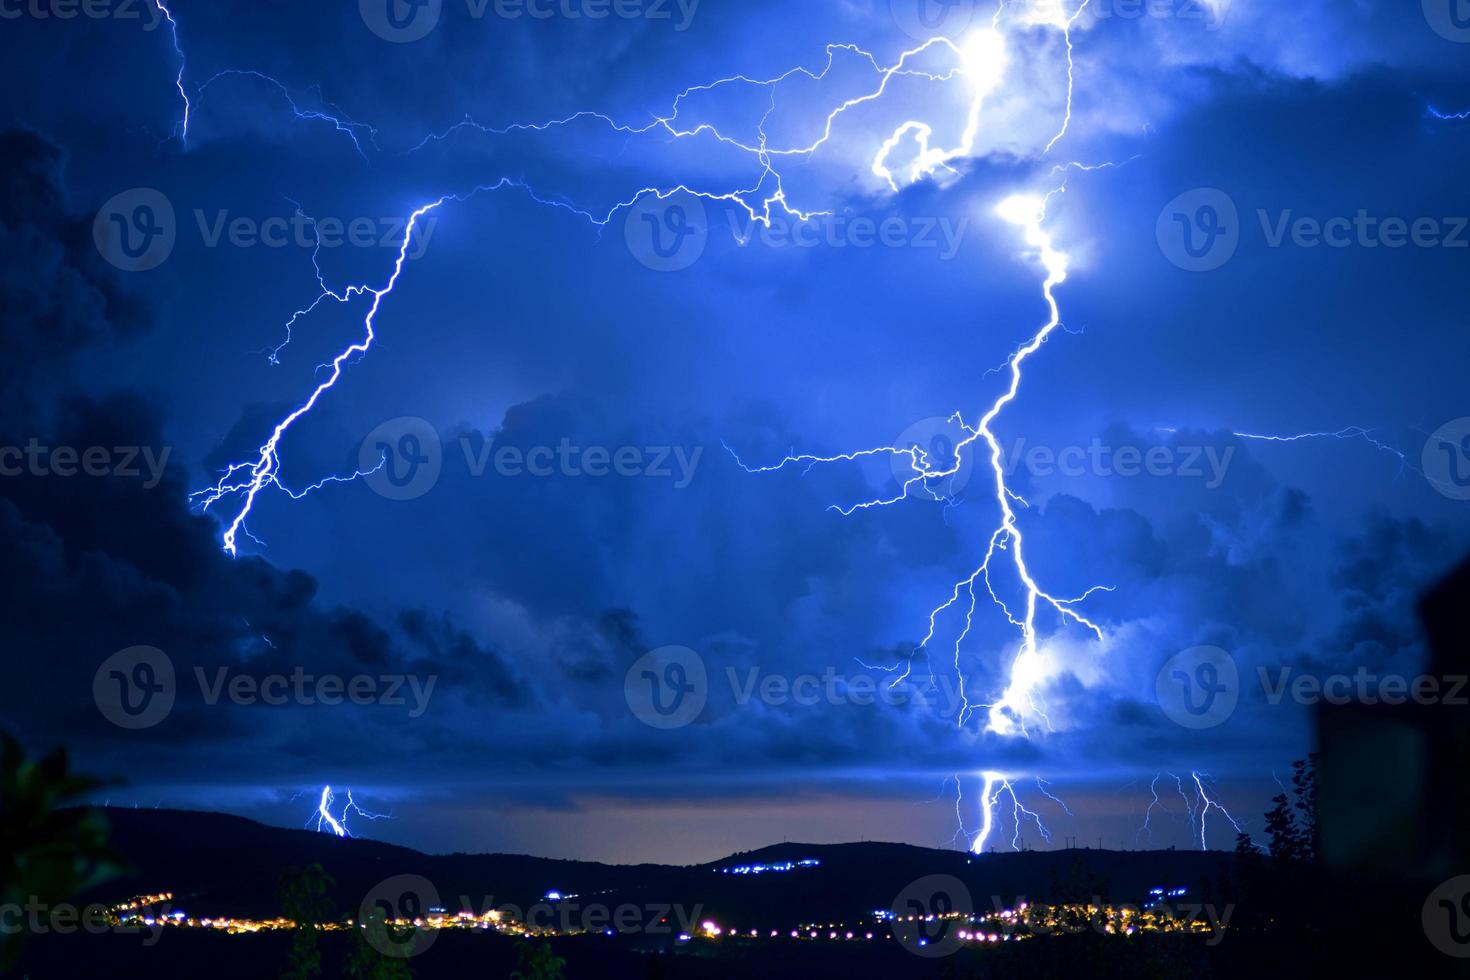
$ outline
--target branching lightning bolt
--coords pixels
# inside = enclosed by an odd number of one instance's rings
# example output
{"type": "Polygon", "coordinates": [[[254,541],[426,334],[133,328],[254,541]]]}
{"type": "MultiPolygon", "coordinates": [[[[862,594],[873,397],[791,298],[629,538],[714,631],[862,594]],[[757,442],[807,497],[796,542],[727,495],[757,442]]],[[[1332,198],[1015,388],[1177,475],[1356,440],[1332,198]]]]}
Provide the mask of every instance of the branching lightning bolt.
{"type": "MultiPolygon", "coordinates": [[[[1052,843],[1052,835],[1039,813],[1025,806],[1008,777],[996,771],[986,771],[981,774],[983,783],[980,800],[982,824],[980,830],[972,836],[966,831],[963,816],[963,794],[961,776],[954,777],[957,786],[956,803],[957,836],[966,839],[972,853],[983,854],[992,834],[999,827],[998,810],[1002,797],[1007,796],[1011,799],[1012,835],[1010,843],[1013,850],[1022,851],[1021,835],[1025,824],[1033,821],[1045,843],[1052,843]]],[[[1044,783],[1038,779],[1037,784],[1042,794],[1059,806],[1069,817],[1072,813],[1065,803],[1046,789],[1044,783]]]]}
{"type": "Polygon", "coordinates": [[[390,819],[391,815],[373,813],[365,810],[355,803],[350,788],[347,792],[347,802],[343,804],[340,816],[334,815],[331,809],[336,800],[331,785],[322,787],[316,810],[307,822],[308,827],[314,825],[318,832],[329,832],[339,837],[353,837],[349,827],[349,814],[354,814],[371,821],[382,819],[390,819]]]}
{"type": "MultiPolygon", "coordinates": [[[[1082,626],[1102,640],[1102,628],[1074,607],[1106,586],[1097,586],[1074,598],[1057,597],[1041,588],[1024,559],[1024,534],[1018,524],[1016,506],[1026,504],[1007,484],[1002,445],[992,427],[1008,405],[1019,396],[1025,362],[1041,348],[1062,323],[1054,289],[1067,279],[1068,258],[1056,248],[1044,226],[1047,198],[1019,194],[1003,201],[997,209],[999,216],[1023,230],[1026,244],[1036,252],[1047,275],[1041,289],[1050,315],[1034,336],[1008,359],[1009,384],[974,425],[965,424],[958,415],[952,417],[966,433],[953,447],[953,461],[936,460],[921,446],[883,446],[835,456],[791,455],[771,466],[748,467],[732,452],[738,464],[752,473],[767,473],[793,465],[811,466],[820,463],[849,462],[873,456],[905,457],[912,473],[894,494],[833,509],[844,516],[898,503],[917,491],[935,495],[932,488],[960,472],[966,451],[979,454],[981,441],[987,450],[999,520],[980,565],[954,585],[950,597],[930,612],[928,631],[913,653],[926,650],[937,634],[940,616],[952,609],[962,610],[964,620],[954,645],[954,661],[962,706],[958,721],[963,726],[976,706],[966,696],[960,649],[973,628],[978,583],[1020,633],[1021,644],[1010,668],[1008,682],[998,700],[988,706],[988,730],[1004,735],[1027,734],[1025,718],[1032,714],[1050,723],[1037,696],[1043,669],[1037,621],[1039,609],[1047,605],[1063,620],[1082,626]],[[1023,611],[1018,614],[996,593],[991,576],[993,563],[1003,551],[1024,589],[1023,611]]],[[[911,675],[912,656],[894,685],[911,675]]]]}
{"type": "MultiPolygon", "coordinates": [[[[776,209],[803,222],[826,213],[802,210],[789,202],[775,160],[787,157],[809,157],[832,138],[838,119],[856,107],[884,97],[894,77],[918,77],[941,83],[960,75],[970,80],[972,99],[964,138],[954,150],[934,149],[929,142],[933,128],[924,123],[906,122],[879,149],[872,166],[895,190],[898,186],[885,161],[905,136],[913,132],[921,148],[910,175],[913,180],[933,174],[972,152],[984,99],[1000,85],[1007,64],[1006,40],[997,26],[1005,6],[1001,4],[990,27],[977,32],[963,47],[939,36],[903,53],[893,65],[883,68],[872,54],[852,45],[828,45],[826,65],[819,71],[801,67],[762,81],[739,75],[686,89],[676,97],[669,114],[642,126],[627,126],[602,113],[584,111],[546,122],[490,130],[469,120],[459,125],[501,135],[518,131],[543,132],[582,120],[596,121],[621,134],[634,135],[660,131],[677,140],[706,136],[754,157],[761,168],[752,185],[731,190],[699,189],[685,183],[643,187],[600,216],[562,202],[543,199],[523,183],[506,178],[463,194],[448,194],[419,207],[410,216],[392,273],[382,285],[356,284],[337,292],[326,286],[316,265],[322,291],[312,303],[295,313],[287,324],[287,344],[292,326],[329,299],[341,303],[369,297],[362,339],[340,352],[324,369],[328,372],[299,406],[276,424],[254,461],[232,464],[214,485],[195,494],[195,502],[207,509],[228,496],[241,502],[222,534],[223,549],[233,556],[261,491],[280,486],[280,440],[338,383],[347,365],[368,352],[374,343],[377,313],[399,281],[418,222],[450,200],[463,200],[481,191],[508,186],[523,187],[536,202],[574,212],[602,229],[619,213],[650,197],[664,202],[681,193],[741,207],[753,221],[769,225],[776,209]],[[737,84],[769,88],[774,108],[775,87],[795,76],[821,81],[831,70],[838,52],[848,52],[868,61],[878,76],[871,90],[844,101],[828,112],[818,135],[804,146],[770,146],[762,119],[759,144],[726,135],[708,122],[685,127],[677,121],[682,104],[695,93],[737,84]],[[923,71],[911,65],[931,49],[947,49],[959,59],[956,67],[944,72],[923,71]]],[[[1044,206],[1037,198],[1013,198],[1002,207],[1002,215],[1025,228],[1028,243],[1038,248],[1049,271],[1045,291],[1053,317],[1032,343],[1012,357],[1013,387],[970,433],[969,442],[984,438],[998,459],[999,443],[987,428],[1020,387],[1020,365],[1061,322],[1050,289],[1065,278],[1065,256],[1055,250],[1041,228],[1044,206]]],[[[1010,504],[1013,496],[998,473],[999,493],[1004,513],[1003,525],[992,540],[990,553],[1010,548],[1028,590],[1027,615],[1019,622],[1027,636],[1019,663],[1025,668],[1035,648],[1034,618],[1038,599],[1044,599],[1065,616],[1100,631],[1070,608],[1078,599],[1057,599],[1037,589],[1020,557],[1021,539],[1010,504]]],[[[326,119],[351,137],[360,154],[364,149],[357,130],[372,134],[372,129],[333,114],[303,111],[283,84],[261,73],[233,69],[212,77],[252,76],[278,87],[299,119],[326,119]]],[[[1004,718],[1022,692],[1010,692],[992,710],[993,718],[1004,718]]],[[[975,578],[988,573],[988,559],[967,584],[972,603],[975,578]]],[[[280,345],[271,352],[272,361],[279,360],[280,345]]],[[[1073,16],[1061,28],[1069,32],[1073,16]]]]}
{"type": "Polygon", "coordinates": [[[1157,773],[1150,784],[1151,800],[1146,810],[1142,824],[1135,836],[1135,841],[1145,836],[1152,845],[1153,839],[1152,817],[1155,809],[1169,812],[1159,799],[1158,782],[1166,776],[1174,781],[1189,824],[1191,838],[1198,838],[1201,850],[1208,850],[1208,814],[1213,810],[1220,813],[1237,834],[1246,833],[1245,828],[1219,800],[1213,785],[1214,779],[1207,773],[1191,770],[1188,780],[1174,773],[1157,773]],[[1186,788],[1188,782],[1193,784],[1193,792],[1186,788]]]}

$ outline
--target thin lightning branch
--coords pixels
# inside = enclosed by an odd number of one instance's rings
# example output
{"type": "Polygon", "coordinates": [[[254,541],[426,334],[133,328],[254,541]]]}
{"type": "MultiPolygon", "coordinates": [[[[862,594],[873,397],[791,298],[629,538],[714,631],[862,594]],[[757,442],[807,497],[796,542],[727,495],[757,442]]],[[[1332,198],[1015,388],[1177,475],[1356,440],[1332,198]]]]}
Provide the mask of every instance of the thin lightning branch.
{"type": "Polygon", "coordinates": [[[1330,432],[1310,432],[1291,435],[1277,435],[1237,432],[1231,433],[1239,438],[1255,441],[1283,443],[1292,443],[1309,440],[1322,439],[1335,439],[1342,440],[1361,439],[1377,449],[1394,456],[1407,467],[1409,458],[1405,452],[1383,442],[1374,436],[1375,430],[1357,426],[1350,426],[1339,430],[1330,432]]]}
{"type": "Polygon", "coordinates": [[[217,81],[228,78],[247,78],[262,81],[277,90],[286,102],[295,118],[299,120],[330,123],[336,130],[349,138],[357,152],[364,160],[368,160],[364,142],[376,149],[377,130],[373,126],[355,121],[334,106],[324,103],[321,109],[308,109],[301,106],[286,85],[275,78],[260,71],[243,69],[228,69],[216,73],[197,87],[196,93],[201,102],[207,90],[217,81]]]}
{"type": "MultiPolygon", "coordinates": [[[[1418,475],[1440,490],[1452,492],[1453,488],[1446,487],[1441,481],[1414,465],[1408,453],[1378,437],[1378,429],[1359,426],[1350,426],[1334,431],[1319,431],[1290,434],[1263,434],[1231,430],[1231,435],[1243,440],[1279,444],[1291,444],[1313,440],[1363,441],[1375,449],[1393,457],[1399,462],[1399,476],[1407,471],[1418,475]]],[[[1173,434],[1178,432],[1177,428],[1160,427],[1158,431],[1173,434]]]]}
{"type": "Polygon", "coordinates": [[[1070,817],[1075,817],[1075,815],[1064,801],[1051,793],[1048,788],[1048,782],[1038,777],[1035,781],[1042,794],[1055,803],[1070,817]]]}
{"type": "Polygon", "coordinates": [[[1461,121],[1470,119],[1470,110],[1463,111],[1455,113],[1445,113],[1431,105],[1427,107],[1428,114],[1437,119],[1445,121],[1461,121]]]}
{"type": "Polygon", "coordinates": [[[1159,780],[1163,774],[1156,774],[1150,785],[1151,801],[1146,809],[1142,825],[1135,835],[1135,844],[1137,844],[1140,837],[1146,834],[1150,845],[1152,845],[1153,841],[1151,822],[1152,815],[1155,808],[1164,809],[1159,798],[1157,786],[1159,780]]]}
{"type": "Polygon", "coordinates": [[[184,112],[180,128],[177,132],[183,145],[187,148],[192,109],[192,105],[184,84],[184,77],[187,67],[186,57],[181,45],[179,34],[179,26],[170,8],[164,0],[154,0],[155,5],[170,25],[173,49],[178,57],[179,66],[175,81],[176,87],[184,106],[184,112]]]}

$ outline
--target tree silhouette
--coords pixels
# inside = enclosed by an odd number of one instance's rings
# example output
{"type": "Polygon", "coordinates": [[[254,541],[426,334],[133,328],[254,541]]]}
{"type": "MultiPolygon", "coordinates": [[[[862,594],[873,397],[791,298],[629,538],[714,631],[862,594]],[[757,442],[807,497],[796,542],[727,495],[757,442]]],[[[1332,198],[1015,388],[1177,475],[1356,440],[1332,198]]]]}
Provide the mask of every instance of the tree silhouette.
{"type": "Polygon", "coordinates": [[[550,941],[536,944],[527,943],[522,945],[519,952],[518,969],[511,974],[510,980],[564,980],[563,969],[566,961],[556,955],[550,941]]]}
{"type": "Polygon", "coordinates": [[[303,869],[289,869],[281,875],[279,886],[280,902],[283,916],[294,923],[286,970],[281,974],[283,980],[314,980],[322,975],[321,958],[318,946],[318,938],[324,923],[332,917],[333,909],[327,890],[336,884],[318,863],[303,869]]]}
{"type": "Polygon", "coordinates": [[[376,910],[354,930],[355,943],[345,968],[345,975],[353,980],[408,980],[413,974],[403,956],[391,956],[381,952],[385,948],[391,948],[395,945],[388,933],[385,914],[380,910],[376,910]]]}
{"type": "MultiPolygon", "coordinates": [[[[68,808],[106,783],[70,772],[66,751],[59,749],[36,761],[28,759],[16,739],[0,732],[0,901],[6,906],[51,908],[119,873],[125,862],[108,846],[109,830],[104,816],[96,810],[68,808]]],[[[0,973],[12,966],[19,954],[27,923],[23,921],[20,932],[13,936],[0,935],[0,973]]]]}

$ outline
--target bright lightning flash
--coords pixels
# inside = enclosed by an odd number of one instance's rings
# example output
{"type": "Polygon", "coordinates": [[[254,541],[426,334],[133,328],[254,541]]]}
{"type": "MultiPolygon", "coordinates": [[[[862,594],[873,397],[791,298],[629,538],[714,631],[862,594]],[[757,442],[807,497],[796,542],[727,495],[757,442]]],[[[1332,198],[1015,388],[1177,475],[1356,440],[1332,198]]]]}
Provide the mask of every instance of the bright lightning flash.
{"type": "Polygon", "coordinates": [[[361,808],[354,800],[350,788],[347,792],[347,800],[342,808],[340,816],[334,815],[331,809],[337,798],[328,784],[322,788],[317,807],[312,817],[307,821],[309,827],[314,820],[316,831],[329,832],[339,837],[354,837],[348,826],[349,814],[355,814],[369,820],[387,819],[389,815],[372,813],[361,808]]]}
{"type": "MultiPolygon", "coordinates": [[[[739,464],[750,472],[763,473],[798,464],[831,463],[881,455],[907,458],[912,473],[894,495],[833,509],[846,517],[863,510],[895,504],[917,491],[935,495],[933,488],[959,473],[967,451],[979,455],[981,442],[986,448],[999,519],[980,565],[956,583],[948,599],[930,612],[928,631],[914,652],[926,650],[936,635],[941,615],[952,609],[963,610],[964,623],[955,641],[953,656],[963,706],[958,721],[963,726],[974,709],[965,692],[965,675],[961,665],[961,648],[973,628],[979,583],[1019,632],[1020,644],[1001,695],[988,707],[988,730],[1003,735],[1028,735],[1025,719],[1034,715],[1050,725],[1037,693],[1049,672],[1038,629],[1038,614],[1043,606],[1051,608],[1061,619],[1082,626],[1101,641],[1102,627],[1076,610],[1075,606],[1105,586],[1098,586],[1077,597],[1058,597],[1041,588],[1025,560],[1023,533],[1018,523],[1016,506],[1026,504],[1007,484],[1002,444],[992,428],[1007,406],[1019,396],[1025,362],[1040,350],[1062,323],[1055,288],[1067,279],[1068,256],[1056,247],[1044,224],[1048,197],[1017,195],[1004,199],[995,209],[999,217],[1022,230],[1026,245],[1035,252],[1046,274],[1042,290],[1049,316],[1043,326],[1007,361],[1009,384],[973,427],[955,416],[967,434],[953,446],[953,461],[932,460],[923,446],[883,446],[832,457],[793,455],[771,466],[754,468],[739,464]],[[1018,613],[995,591],[991,572],[1003,553],[1023,588],[1022,610],[1018,613]]],[[[911,674],[912,656],[902,674],[892,682],[895,686],[911,674]]]]}

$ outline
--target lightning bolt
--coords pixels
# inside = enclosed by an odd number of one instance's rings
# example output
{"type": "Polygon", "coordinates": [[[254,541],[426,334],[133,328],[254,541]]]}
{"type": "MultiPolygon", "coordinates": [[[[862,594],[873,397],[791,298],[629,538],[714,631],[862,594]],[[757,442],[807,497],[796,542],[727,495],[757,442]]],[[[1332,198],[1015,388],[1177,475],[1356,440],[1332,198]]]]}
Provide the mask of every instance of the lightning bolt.
{"type": "MultiPolygon", "coordinates": [[[[992,426],[1019,395],[1025,364],[1062,324],[1055,288],[1067,278],[1068,256],[1056,247],[1044,226],[1048,197],[1018,195],[1005,199],[995,210],[1002,219],[1022,229],[1026,245],[1036,253],[1046,274],[1041,290],[1050,316],[1029,340],[1007,360],[1008,385],[974,425],[965,424],[958,414],[951,417],[966,433],[953,447],[953,461],[936,460],[921,446],[882,446],[834,456],[792,455],[773,465],[750,468],[726,445],[738,464],[751,473],[767,473],[790,466],[849,462],[876,456],[903,457],[912,473],[894,494],[832,509],[845,517],[867,509],[893,505],[920,491],[936,497],[934,487],[959,474],[967,451],[979,456],[981,442],[986,450],[1000,519],[978,567],[955,584],[949,597],[929,613],[929,628],[913,654],[926,651],[938,632],[940,616],[953,609],[963,610],[963,625],[955,639],[953,657],[962,707],[958,721],[963,726],[977,706],[969,702],[961,659],[962,645],[973,629],[979,584],[1020,634],[1020,647],[1010,667],[1007,684],[997,700],[988,705],[988,730],[1003,735],[1027,735],[1026,718],[1035,714],[1051,727],[1037,693],[1046,671],[1036,619],[1042,606],[1051,608],[1062,621],[1082,626],[1101,641],[1104,630],[1074,607],[1097,592],[1112,590],[1099,585],[1076,597],[1058,597],[1041,588],[1026,562],[1023,536],[1015,505],[1027,505],[1007,484],[1002,445],[992,426]],[[1003,552],[1024,590],[1023,605],[1019,614],[996,593],[992,578],[993,564],[1003,552]]],[[[911,655],[894,686],[910,676],[913,659],[911,655]]]]}
{"type": "Polygon", "coordinates": [[[391,815],[373,813],[365,810],[355,803],[351,789],[347,790],[347,800],[342,808],[340,816],[334,815],[331,808],[337,799],[329,784],[322,788],[315,813],[307,821],[308,827],[315,821],[315,829],[320,832],[329,832],[338,837],[354,837],[348,826],[349,814],[355,814],[369,820],[391,819],[391,815]]]}
{"type": "MultiPolygon", "coordinates": [[[[1335,430],[1280,434],[1266,434],[1231,430],[1231,435],[1243,440],[1282,445],[1286,445],[1316,440],[1359,441],[1364,442],[1373,448],[1395,458],[1399,464],[1399,475],[1407,471],[1416,474],[1441,491],[1453,497],[1458,489],[1451,487],[1413,464],[1407,452],[1385,441],[1377,435],[1378,429],[1354,425],[1335,430]]],[[[1158,431],[1175,434],[1180,430],[1170,427],[1159,427],[1158,431]]]]}
{"type": "MultiPolygon", "coordinates": [[[[980,799],[982,823],[980,830],[971,837],[966,830],[963,817],[963,802],[962,781],[958,774],[954,777],[957,789],[956,800],[957,838],[962,836],[970,841],[969,849],[976,854],[983,854],[991,835],[1000,825],[998,811],[1002,798],[1008,796],[1011,802],[1012,835],[1010,843],[1014,852],[1023,850],[1021,836],[1025,823],[1034,822],[1043,840],[1050,845],[1053,836],[1039,813],[1024,806],[1009,777],[997,771],[986,771],[981,774],[983,786],[980,799]]],[[[1071,817],[1072,813],[1065,803],[1047,790],[1044,783],[1038,779],[1038,787],[1045,796],[1057,804],[1071,817]]]]}
{"type": "Polygon", "coordinates": [[[1197,790],[1198,799],[1201,804],[1198,814],[1201,850],[1208,850],[1207,839],[1207,815],[1212,810],[1218,810],[1238,834],[1245,833],[1243,826],[1230,813],[1225,806],[1210,796],[1206,788],[1206,781],[1213,781],[1209,775],[1194,771],[1190,773],[1197,790]]]}
{"type": "MultiPolygon", "coordinates": [[[[760,167],[752,185],[731,190],[700,189],[685,183],[643,187],[600,216],[566,203],[541,198],[524,183],[506,178],[463,194],[448,194],[419,207],[409,218],[393,271],[382,285],[355,284],[337,292],[325,286],[315,251],[312,258],[322,290],[312,303],[294,313],[287,324],[287,344],[293,327],[329,299],[340,304],[369,297],[362,339],[341,351],[325,368],[326,374],[299,406],[278,422],[253,461],[231,464],[215,484],[193,495],[205,510],[227,497],[239,499],[239,507],[222,532],[222,545],[227,554],[238,555],[239,540],[261,492],[281,485],[281,439],[340,381],[346,366],[372,349],[378,311],[400,281],[411,240],[421,218],[452,200],[461,201],[482,191],[509,186],[522,187],[540,204],[562,208],[584,217],[601,231],[617,214],[649,197],[663,202],[679,194],[740,206],[753,221],[769,226],[777,209],[803,222],[827,213],[803,210],[789,203],[777,159],[810,156],[832,139],[838,119],[855,108],[884,97],[894,77],[915,77],[943,83],[961,75],[970,80],[972,99],[962,144],[953,150],[935,149],[928,140],[933,130],[927,123],[906,122],[879,149],[872,165],[896,191],[898,186],[885,161],[909,132],[917,135],[921,149],[909,173],[913,180],[932,175],[972,152],[985,97],[996,89],[1004,77],[1007,60],[1006,41],[998,27],[1005,4],[999,4],[991,28],[980,30],[962,47],[945,37],[933,38],[902,53],[895,63],[884,68],[873,54],[853,45],[827,45],[825,66],[818,71],[802,67],[760,81],[741,74],[685,89],[677,95],[669,113],[641,126],[623,125],[604,113],[584,111],[550,121],[491,130],[469,121],[459,124],[499,135],[522,131],[545,132],[583,120],[595,121],[624,136],[661,132],[674,139],[710,138],[755,157],[760,167]],[[840,51],[865,59],[878,77],[871,89],[830,109],[817,136],[802,146],[771,146],[761,119],[758,144],[727,135],[708,122],[686,125],[677,122],[683,105],[692,95],[735,84],[768,88],[774,110],[777,85],[797,76],[820,81],[831,72],[840,51]],[[935,49],[946,49],[958,59],[955,67],[939,73],[912,67],[920,57],[935,49]]],[[[1061,322],[1050,289],[1065,278],[1065,256],[1054,249],[1041,227],[1044,207],[1037,198],[1014,198],[1002,205],[1001,215],[1024,227],[1029,245],[1039,248],[1049,274],[1044,290],[1054,317],[1033,342],[1012,358],[1013,388],[970,433],[970,442],[983,437],[998,459],[999,443],[986,428],[1019,388],[1021,364],[1061,322]]],[[[1064,615],[1099,630],[1070,608],[1081,599],[1057,599],[1037,589],[1020,556],[1021,536],[1003,479],[997,470],[1004,520],[990,550],[1011,548],[1028,590],[1025,645],[1019,662],[1024,670],[1035,650],[1034,620],[1037,599],[1044,599],[1064,615]]],[[[371,134],[372,128],[333,114],[303,111],[283,84],[261,73],[233,69],[212,77],[251,76],[272,84],[282,93],[298,118],[330,120],[364,153],[358,130],[371,134]]],[[[991,709],[993,719],[1005,718],[1025,691],[1011,692],[991,709]]],[[[967,585],[973,608],[976,572],[967,585]]],[[[271,360],[277,363],[284,343],[271,350],[271,360]]],[[[344,482],[360,475],[323,482],[344,482]]]]}
{"type": "Polygon", "coordinates": [[[300,121],[329,123],[338,132],[348,137],[359,155],[365,161],[369,161],[364,143],[376,149],[377,129],[371,125],[354,121],[345,113],[336,107],[324,102],[321,108],[313,109],[303,107],[285,84],[273,77],[257,70],[233,68],[219,71],[197,87],[196,93],[201,105],[208,88],[223,79],[242,78],[263,82],[277,91],[284,100],[295,118],[300,121]]]}
{"type": "Polygon", "coordinates": [[[187,67],[187,60],[180,41],[178,24],[166,0],[154,0],[156,7],[169,24],[174,52],[177,56],[179,65],[175,80],[175,85],[184,107],[182,121],[176,132],[182,143],[187,148],[190,122],[193,108],[187,91],[184,84],[184,77],[187,67]]]}
{"type": "Polygon", "coordinates": [[[1212,810],[1220,813],[1237,834],[1246,833],[1245,828],[1218,799],[1218,795],[1213,786],[1213,777],[1197,770],[1191,770],[1188,781],[1193,787],[1193,796],[1186,786],[1186,779],[1174,773],[1157,773],[1150,784],[1151,800],[1146,810],[1142,824],[1135,836],[1135,841],[1146,834],[1151,846],[1153,842],[1152,817],[1155,808],[1169,813],[1160,800],[1158,782],[1166,776],[1175,781],[1177,793],[1182,801],[1189,825],[1191,838],[1198,836],[1201,850],[1208,850],[1208,815],[1212,810]]]}
{"type": "Polygon", "coordinates": [[[1445,121],[1462,121],[1470,118],[1470,110],[1463,111],[1455,113],[1446,113],[1441,111],[1432,105],[1428,105],[1427,110],[1428,114],[1437,119],[1445,121]]]}

